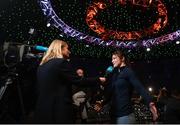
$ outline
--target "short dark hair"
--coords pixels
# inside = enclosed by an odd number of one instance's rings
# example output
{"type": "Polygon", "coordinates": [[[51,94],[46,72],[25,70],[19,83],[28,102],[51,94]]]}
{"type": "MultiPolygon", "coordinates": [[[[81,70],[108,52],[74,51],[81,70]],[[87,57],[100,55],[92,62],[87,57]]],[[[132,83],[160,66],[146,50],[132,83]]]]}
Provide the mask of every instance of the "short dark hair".
{"type": "Polygon", "coordinates": [[[121,60],[124,56],[125,59],[125,54],[121,51],[119,50],[117,50],[113,52],[112,55],[117,55],[121,60]]]}
{"type": "Polygon", "coordinates": [[[129,66],[131,66],[130,63],[129,59],[126,57],[125,53],[121,50],[116,50],[111,54],[113,55],[117,55],[120,59],[124,58],[125,64],[129,66]]]}

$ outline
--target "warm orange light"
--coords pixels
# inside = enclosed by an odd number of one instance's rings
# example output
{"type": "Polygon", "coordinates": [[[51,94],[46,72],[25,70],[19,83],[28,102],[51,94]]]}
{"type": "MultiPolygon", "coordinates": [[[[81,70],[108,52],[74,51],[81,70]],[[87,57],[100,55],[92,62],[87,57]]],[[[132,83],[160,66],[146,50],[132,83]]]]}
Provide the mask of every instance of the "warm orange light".
{"type": "MultiPolygon", "coordinates": [[[[105,3],[101,2],[93,3],[94,4],[90,6],[87,11],[86,21],[88,25],[92,30],[98,34],[103,38],[108,39],[112,39],[129,40],[135,40],[142,38],[142,37],[147,35],[151,35],[158,32],[158,31],[166,26],[168,20],[167,15],[167,11],[165,6],[161,1],[161,0],[154,1],[154,4],[152,0],[130,0],[130,3],[134,5],[142,6],[143,8],[149,6],[149,4],[151,4],[156,7],[157,7],[158,15],[159,17],[157,21],[148,28],[143,29],[145,30],[139,31],[124,32],[122,31],[115,31],[107,29],[100,24],[100,23],[96,21],[95,17],[100,9],[101,11],[107,7],[107,6],[105,3]]],[[[118,0],[119,3],[123,5],[127,3],[127,0],[118,0]]]]}

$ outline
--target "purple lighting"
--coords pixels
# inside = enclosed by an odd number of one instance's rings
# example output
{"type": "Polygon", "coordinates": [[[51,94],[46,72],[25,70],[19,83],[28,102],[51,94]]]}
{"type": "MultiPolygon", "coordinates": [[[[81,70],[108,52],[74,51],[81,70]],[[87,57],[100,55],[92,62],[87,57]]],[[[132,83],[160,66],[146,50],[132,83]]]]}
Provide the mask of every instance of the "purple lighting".
{"type": "Polygon", "coordinates": [[[51,25],[56,27],[57,28],[61,31],[62,31],[68,36],[70,36],[75,38],[78,40],[84,40],[87,44],[92,43],[98,45],[105,46],[109,46],[119,48],[134,48],[138,46],[144,47],[148,47],[159,44],[173,41],[179,38],[180,38],[180,30],[178,30],[172,33],[159,37],[152,39],[145,40],[139,41],[125,41],[111,40],[105,41],[100,38],[99,38],[92,36],[86,34],[78,31],[69,26],[58,17],[51,5],[51,4],[50,0],[39,0],[39,3],[44,14],[46,16],[50,19],[52,23],[51,25]]]}

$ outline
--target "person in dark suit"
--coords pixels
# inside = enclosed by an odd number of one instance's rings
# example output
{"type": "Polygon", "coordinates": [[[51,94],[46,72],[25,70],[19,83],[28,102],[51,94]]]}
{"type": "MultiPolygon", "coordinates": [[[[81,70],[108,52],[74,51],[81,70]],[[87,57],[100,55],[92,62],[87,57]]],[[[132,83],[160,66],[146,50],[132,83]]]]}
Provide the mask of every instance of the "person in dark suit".
{"type": "Polygon", "coordinates": [[[163,120],[162,123],[169,124],[179,124],[180,122],[180,93],[179,88],[180,87],[176,86],[172,88],[170,96],[169,93],[166,88],[162,88],[160,91],[158,102],[159,104],[160,102],[160,106],[162,106],[164,110],[163,109],[163,113],[162,115],[164,116],[162,120],[163,120]]]}
{"type": "Polygon", "coordinates": [[[166,104],[166,109],[164,113],[165,117],[165,119],[164,123],[167,124],[180,124],[180,93],[178,89],[179,88],[175,88],[172,92],[172,93],[166,104]]]}
{"type": "Polygon", "coordinates": [[[36,106],[34,121],[36,123],[73,123],[73,111],[72,106],[73,108],[72,101],[72,84],[78,85],[81,86],[92,86],[98,82],[105,82],[105,78],[101,77],[93,78],[78,77],[71,69],[69,62],[67,60],[69,57],[70,52],[68,48],[68,44],[66,42],[59,40],[54,40],[49,47],[40,64],[37,71],[38,93],[37,105],[36,106]]]}

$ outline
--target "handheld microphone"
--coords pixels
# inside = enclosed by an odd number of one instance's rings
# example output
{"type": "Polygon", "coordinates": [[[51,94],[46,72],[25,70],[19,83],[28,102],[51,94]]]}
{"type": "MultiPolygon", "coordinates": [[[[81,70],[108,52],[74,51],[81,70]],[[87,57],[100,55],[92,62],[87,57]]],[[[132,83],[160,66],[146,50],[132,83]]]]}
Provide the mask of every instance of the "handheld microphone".
{"type": "Polygon", "coordinates": [[[114,68],[113,66],[109,66],[106,70],[104,77],[107,77],[113,72],[114,68]]]}
{"type": "Polygon", "coordinates": [[[48,49],[47,47],[36,45],[38,46],[33,47],[37,50],[46,52],[48,49]]]}

